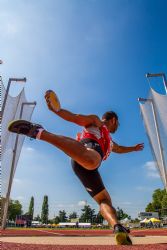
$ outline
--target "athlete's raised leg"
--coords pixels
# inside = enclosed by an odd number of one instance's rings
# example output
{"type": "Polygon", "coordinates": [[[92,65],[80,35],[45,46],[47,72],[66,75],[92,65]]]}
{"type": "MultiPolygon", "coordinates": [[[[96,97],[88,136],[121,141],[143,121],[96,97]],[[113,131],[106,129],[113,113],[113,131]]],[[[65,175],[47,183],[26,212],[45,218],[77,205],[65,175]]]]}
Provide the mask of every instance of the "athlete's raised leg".
{"type": "Polygon", "coordinates": [[[61,135],[56,135],[46,131],[45,129],[41,134],[41,135],[40,139],[49,143],[55,146],[61,150],[75,161],[85,168],[91,170],[95,169],[100,165],[101,161],[101,157],[99,153],[93,149],[89,148],[87,148],[81,143],[72,138],[63,136],[61,135]]]}
{"type": "Polygon", "coordinates": [[[17,120],[11,122],[8,127],[9,131],[12,132],[19,134],[23,134],[32,138],[37,139],[35,138],[40,139],[49,143],[55,146],[61,150],[75,161],[85,168],[91,170],[95,169],[100,165],[101,161],[101,157],[99,153],[93,149],[89,148],[87,148],[79,142],[74,139],[67,137],[59,135],[53,134],[45,130],[42,126],[38,124],[34,124],[28,121],[22,120],[17,120]]]}

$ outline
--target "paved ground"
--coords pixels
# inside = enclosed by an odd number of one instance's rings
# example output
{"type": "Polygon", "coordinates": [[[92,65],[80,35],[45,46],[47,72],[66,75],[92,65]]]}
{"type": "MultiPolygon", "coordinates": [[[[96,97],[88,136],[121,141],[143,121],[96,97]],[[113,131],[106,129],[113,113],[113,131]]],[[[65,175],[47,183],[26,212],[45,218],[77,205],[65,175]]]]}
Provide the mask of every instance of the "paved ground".
{"type": "Polygon", "coordinates": [[[6,250],[167,250],[167,245],[165,244],[155,244],[143,245],[125,246],[120,246],[110,245],[112,246],[106,245],[105,246],[99,245],[75,245],[44,245],[38,244],[40,245],[34,244],[28,244],[10,243],[6,243],[2,242],[1,247],[1,249],[6,250]]]}
{"type": "MultiPolygon", "coordinates": [[[[11,236],[56,236],[109,236],[113,235],[113,233],[111,229],[103,230],[91,230],[93,229],[85,230],[87,229],[80,230],[72,229],[68,230],[64,229],[44,229],[46,228],[40,229],[33,229],[27,228],[29,229],[23,228],[18,229],[16,228],[8,228],[6,229],[1,231],[1,235],[10,237],[11,236]]],[[[130,235],[135,236],[167,236],[167,229],[163,228],[159,228],[161,229],[145,229],[131,230],[131,231],[130,235]]]]}
{"type": "MultiPolygon", "coordinates": [[[[86,237],[78,237],[80,236],[74,237],[69,236],[63,237],[58,236],[52,237],[45,236],[43,237],[32,237],[34,236],[29,237],[25,237],[21,236],[23,237],[2,237],[1,240],[3,242],[8,242],[30,244],[35,244],[54,245],[99,245],[115,245],[115,240],[113,236],[90,237],[84,236],[86,237]]],[[[167,245],[167,237],[165,236],[147,236],[145,237],[131,237],[134,245],[143,244],[151,244],[166,243],[167,245]]]]}

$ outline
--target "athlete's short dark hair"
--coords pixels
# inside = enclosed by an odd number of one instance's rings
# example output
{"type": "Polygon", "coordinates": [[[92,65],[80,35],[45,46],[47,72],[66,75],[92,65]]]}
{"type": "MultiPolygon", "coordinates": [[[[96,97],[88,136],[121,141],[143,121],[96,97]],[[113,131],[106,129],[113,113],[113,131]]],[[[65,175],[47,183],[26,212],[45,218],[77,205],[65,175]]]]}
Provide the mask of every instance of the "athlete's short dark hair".
{"type": "Polygon", "coordinates": [[[118,116],[115,112],[111,111],[108,111],[104,113],[102,117],[102,119],[107,120],[109,120],[115,117],[118,121],[118,116]]]}

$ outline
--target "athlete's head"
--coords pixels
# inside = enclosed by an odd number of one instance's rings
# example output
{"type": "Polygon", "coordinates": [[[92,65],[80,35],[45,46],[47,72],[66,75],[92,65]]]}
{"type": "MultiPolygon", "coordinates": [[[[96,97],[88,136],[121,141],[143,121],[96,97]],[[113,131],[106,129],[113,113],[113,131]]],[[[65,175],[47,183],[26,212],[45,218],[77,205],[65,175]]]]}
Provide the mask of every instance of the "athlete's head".
{"type": "Polygon", "coordinates": [[[108,111],[104,113],[102,117],[102,120],[106,125],[111,133],[115,133],[115,132],[118,128],[119,124],[118,120],[118,116],[115,112],[111,111],[108,111]]]}

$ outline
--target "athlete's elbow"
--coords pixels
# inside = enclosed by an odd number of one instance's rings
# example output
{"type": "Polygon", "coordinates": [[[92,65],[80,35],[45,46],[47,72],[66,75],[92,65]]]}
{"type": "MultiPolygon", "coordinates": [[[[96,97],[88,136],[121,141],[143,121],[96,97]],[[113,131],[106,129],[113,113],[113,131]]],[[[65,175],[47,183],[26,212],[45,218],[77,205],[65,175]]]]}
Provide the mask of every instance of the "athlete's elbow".
{"type": "Polygon", "coordinates": [[[120,149],[113,149],[112,152],[119,154],[125,153],[120,149]]]}

